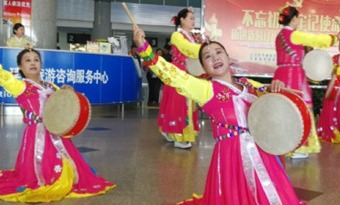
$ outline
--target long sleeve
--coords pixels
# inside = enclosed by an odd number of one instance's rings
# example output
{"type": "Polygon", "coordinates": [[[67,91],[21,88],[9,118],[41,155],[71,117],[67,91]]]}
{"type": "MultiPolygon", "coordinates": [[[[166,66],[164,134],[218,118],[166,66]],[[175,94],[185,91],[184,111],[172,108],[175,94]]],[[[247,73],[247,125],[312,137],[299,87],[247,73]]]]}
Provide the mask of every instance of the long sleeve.
{"type": "Polygon", "coordinates": [[[172,87],[176,88],[177,92],[182,95],[195,101],[201,106],[211,99],[213,95],[212,83],[210,81],[194,77],[187,73],[181,70],[174,65],[168,62],[163,58],[156,55],[154,56],[150,46],[147,42],[143,47],[144,48],[139,48],[139,52],[141,56],[147,63],[150,69],[166,84],[172,87]]]}
{"type": "Polygon", "coordinates": [[[22,93],[25,89],[25,84],[23,81],[19,80],[13,76],[13,74],[3,69],[1,63],[0,65],[0,86],[1,86],[9,93],[16,97],[22,93]]]}
{"type": "Polygon", "coordinates": [[[319,48],[328,48],[337,44],[338,42],[337,36],[328,34],[314,34],[298,31],[294,31],[291,36],[291,40],[294,44],[307,46],[319,48]]]}
{"type": "Polygon", "coordinates": [[[201,45],[196,43],[192,43],[186,39],[185,38],[180,32],[174,32],[171,36],[171,44],[172,44],[178,48],[178,50],[186,56],[190,58],[192,58],[197,59],[198,57],[199,50],[201,45]]]}

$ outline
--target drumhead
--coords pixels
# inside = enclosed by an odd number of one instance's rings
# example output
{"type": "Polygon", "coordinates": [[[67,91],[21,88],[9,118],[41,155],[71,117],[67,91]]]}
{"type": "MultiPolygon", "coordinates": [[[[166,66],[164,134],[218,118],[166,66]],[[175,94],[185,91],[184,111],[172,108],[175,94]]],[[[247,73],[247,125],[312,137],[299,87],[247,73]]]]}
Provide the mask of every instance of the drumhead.
{"type": "Polygon", "coordinates": [[[263,150],[271,154],[278,155],[286,154],[297,148],[303,138],[304,130],[304,122],[299,110],[290,99],[277,93],[269,93],[258,98],[251,106],[248,115],[248,124],[250,132],[258,146],[263,150]]]}
{"type": "Polygon", "coordinates": [[[200,76],[206,72],[204,70],[198,59],[196,59],[188,58],[187,61],[187,69],[190,74],[194,76],[200,76]]]}
{"type": "Polygon", "coordinates": [[[306,76],[310,79],[316,81],[321,81],[331,77],[331,75],[333,68],[333,63],[332,58],[326,50],[325,50],[316,49],[311,51],[306,54],[303,60],[303,67],[306,73],[306,76]]]}
{"type": "Polygon", "coordinates": [[[60,136],[65,134],[73,128],[77,121],[79,117],[80,113],[80,105],[79,100],[76,93],[69,89],[60,89],[55,92],[50,96],[45,105],[43,113],[43,121],[47,130],[53,134],[60,136]]]}

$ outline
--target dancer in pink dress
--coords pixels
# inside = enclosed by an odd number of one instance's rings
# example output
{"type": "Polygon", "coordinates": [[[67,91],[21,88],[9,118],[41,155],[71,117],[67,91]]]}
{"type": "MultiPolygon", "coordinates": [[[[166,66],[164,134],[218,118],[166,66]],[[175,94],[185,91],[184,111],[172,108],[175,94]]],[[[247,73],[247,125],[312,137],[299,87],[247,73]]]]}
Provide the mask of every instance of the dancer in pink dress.
{"type": "MultiPolygon", "coordinates": [[[[163,90],[158,118],[158,125],[163,136],[169,141],[174,142],[174,146],[178,148],[190,148],[192,142],[194,142],[199,130],[198,119],[198,111],[195,104],[192,100],[185,97],[186,96],[179,95],[175,89],[165,84],[163,90]]],[[[193,58],[197,60],[200,44],[198,44],[199,40],[190,31],[194,29],[195,21],[194,13],[192,8],[186,8],[179,11],[177,16],[173,17],[173,22],[176,26],[177,31],[172,34],[170,39],[172,56],[172,63],[182,70],[187,72],[187,58],[193,58]]]]}
{"type": "MultiPolygon", "coordinates": [[[[336,143],[340,143],[340,134],[339,130],[340,130],[339,124],[340,120],[340,111],[339,113],[340,105],[339,101],[340,89],[340,54],[338,54],[333,56],[334,72],[326,90],[322,108],[318,122],[317,127],[317,131],[318,135],[322,141],[336,143]]],[[[340,51],[340,44],[339,49],[340,51]]]]}
{"type": "MultiPolygon", "coordinates": [[[[300,25],[299,12],[294,6],[286,6],[281,9],[279,19],[279,23],[284,26],[277,36],[276,38],[277,68],[275,71],[273,79],[281,80],[289,88],[301,91],[301,96],[310,108],[312,117],[314,122],[314,115],[312,111],[313,104],[312,99],[312,91],[307,80],[302,64],[304,56],[304,46],[309,46],[315,48],[327,48],[335,45],[338,41],[339,35],[316,34],[312,34],[295,30],[300,25]]],[[[291,157],[294,158],[307,158],[309,153],[319,153],[321,148],[316,131],[315,123],[312,123],[312,131],[305,144],[295,151],[291,157]]]]}
{"type": "MultiPolygon", "coordinates": [[[[266,205],[293,205],[304,204],[297,197],[289,179],[276,157],[261,150],[255,143],[247,128],[247,114],[250,106],[258,96],[267,92],[267,86],[255,87],[252,81],[245,78],[237,80],[232,76],[229,68],[230,60],[225,48],[218,42],[203,43],[199,53],[199,58],[206,73],[210,76],[211,80],[202,79],[192,76],[166,61],[161,57],[153,54],[150,46],[145,40],[145,33],[140,28],[134,27],[134,41],[138,47],[137,51],[146,63],[163,82],[173,87],[181,94],[195,101],[210,118],[215,144],[207,177],[204,194],[200,196],[194,196],[191,200],[180,202],[181,205],[253,205],[257,204],[266,205]]],[[[283,88],[283,83],[278,80],[272,80],[271,91],[278,92],[283,88]]]]}
{"type": "MultiPolygon", "coordinates": [[[[102,194],[115,186],[113,183],[109,182],[97,174],[93,168],[87,163],[70,138],[65,138],[54,136],[45,129],[42,117],[42,111],[45,103],[49,96],[55,91],[59,89],[56,85],[42,81],[40,76],[41,68],[41,57],[39,52],[33,49],[25,49],[17,55],[17,61],[23,80],[19,80],[11,73],[5,70],[0,66],[0,84],[6,91],[14,96],[23,113],[23,121],[26,125],[23,135],[22,142],[19,151],[14,169],[0,171],[0,199],[5,201],[30,203],[47,202],[60,200],[63,198],[79,198],[92,196],[102,194]]],[[[72,87],[65,85],[61,89],[73,89],[72,87]]]]}

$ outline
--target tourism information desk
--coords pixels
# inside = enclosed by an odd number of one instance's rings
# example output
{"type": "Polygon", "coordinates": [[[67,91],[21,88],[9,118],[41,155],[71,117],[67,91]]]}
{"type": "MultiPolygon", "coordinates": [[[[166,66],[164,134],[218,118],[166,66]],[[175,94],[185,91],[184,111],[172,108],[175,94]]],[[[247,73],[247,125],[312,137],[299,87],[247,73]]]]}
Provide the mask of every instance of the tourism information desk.
{"type": "MultiPolygon", "coordinates": [[[[42,69],[41,76],[44,81],[51,82],[59,86],[66,84],[73,86],[75,90],[86,95],[92,105],[111,104],[121,104],[133,102],[140,102],[142,98],[141,94],[142,80],[141,71],[135,60],[130,56],[117,55],[109,54],[91,53],[57,50],[37,49],[40,53],[42,58],[42,69]]],[[[4,69],[8,70],[13,73],[17,73],[19,69],[16,62],[16,56],[22,50],[14,48],[0,47],[0,62],[4,69]]],[[[0,87],[0,101],[2,105],[15,105],[16,103],[14,98],[0,87]]],[[[16,77],[20,78],[18,73],[16,77]]]]}

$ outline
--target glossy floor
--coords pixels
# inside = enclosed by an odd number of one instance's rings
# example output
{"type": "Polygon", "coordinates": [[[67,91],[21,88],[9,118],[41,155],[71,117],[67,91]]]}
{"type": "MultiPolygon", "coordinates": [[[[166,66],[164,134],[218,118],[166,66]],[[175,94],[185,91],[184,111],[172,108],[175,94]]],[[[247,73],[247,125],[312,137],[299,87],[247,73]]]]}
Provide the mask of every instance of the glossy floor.
{"type": "MultiPolygon", "coordinates": [[[[57,205],[168,205],[190,197],[193,192],[202,193],[204,187],[206,175],[214,142],[211,138],[211,132],[209,122],[202,116],[201,123],[202,129],[196,143],[188,150],[175,149],[172,143],[168,143],[160,136],[156,125],[157,109],[141,109],[136,106],[127,107],[123,119],[115,106],[94,107],[91,122],[85,132],[74,139],[74,143],[101,175],[117,184],[116,188],[101,196],[81,199],[66,199],[48,204],[57,205]]],[[[300,160],[287,159],[287,171],[299,197],[307,201],[309,205],[335,205],[340,204],[340,145],[323,143],[322,153],[318,154],[312,154],[308,159],[300,160]]],[[[0,169],[6,169],[13,168],[21,138],[23,127],[21,116],[2,116],[0,131],[0,169]]],[[[11,203],[0,201],[0,205],[11,203]]]]}

